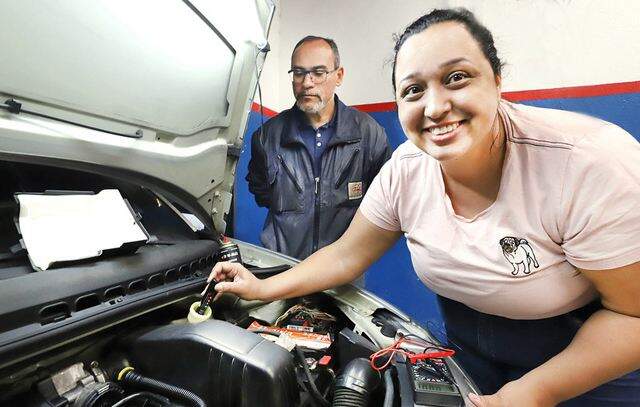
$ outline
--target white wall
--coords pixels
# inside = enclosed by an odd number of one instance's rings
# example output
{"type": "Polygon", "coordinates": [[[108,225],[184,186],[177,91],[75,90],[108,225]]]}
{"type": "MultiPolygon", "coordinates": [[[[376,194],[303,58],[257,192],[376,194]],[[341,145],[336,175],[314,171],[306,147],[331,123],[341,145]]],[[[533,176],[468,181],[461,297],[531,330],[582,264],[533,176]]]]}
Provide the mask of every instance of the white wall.
{"type": "Polygon", "coordinates": [[[640,11],[640,1],[632,0],[450,0],[413,0],[399,1],[377,0],[279,0],[270,38],[271,48],[262,77],[263,103],[268,108],[279,111],[290,107],[294,101],[286,72],[289,68],[292,47],[301,38],[309,34],[331,37],[338,43],[346,73],[344,84],[338,91],[339,96],[349,105],[392,101],[393,97],[390,81],[390,65],[384,63],[392,57],[393,33],[397,33],[416,18],[435,7],[463,6],[469,8],[493,32],[500,57],[508,64],[503,73],[503,91],[539,89],[633,81],[640,81],[640,24],[636,23],[640,11]]]}
{"type": "MultiPolygon", "coordinates": [[[[262,93],[262,105],[268,108],[275,109],[279,105],[279,96],[282,92],[280,89],[279,60],[279,54],[281,46],[281,38],[280,34],[281,20],[280,16],[282,7],[279,0],[272,0],[276,7],[274,15],[271,24],[268,38],[270,49],[267,55],[266,61],[260,77],[260,82],[262,93]]],[[[254,98],[254,102],[260,104],[257,90],[254,98]]],[[[279,107],[277,110],[280,111],[279,107]]]]}

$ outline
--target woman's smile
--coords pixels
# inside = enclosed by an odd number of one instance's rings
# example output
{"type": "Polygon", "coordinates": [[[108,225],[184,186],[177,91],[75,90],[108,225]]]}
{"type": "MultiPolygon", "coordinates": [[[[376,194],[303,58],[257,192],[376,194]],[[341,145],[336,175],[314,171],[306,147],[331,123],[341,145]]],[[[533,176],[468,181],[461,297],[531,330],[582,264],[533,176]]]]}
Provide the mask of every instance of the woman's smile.
{"type": "Polygon", "coordinates": [[[454,141],[457,135],[461,131],[460,127],[463,125],[464,121],[459,121],[455,122],[449,122],[441,124],[436,125],[432,125],[425,128],[423,132],[433,143],[440,146],[448,144],[454,141]]]}

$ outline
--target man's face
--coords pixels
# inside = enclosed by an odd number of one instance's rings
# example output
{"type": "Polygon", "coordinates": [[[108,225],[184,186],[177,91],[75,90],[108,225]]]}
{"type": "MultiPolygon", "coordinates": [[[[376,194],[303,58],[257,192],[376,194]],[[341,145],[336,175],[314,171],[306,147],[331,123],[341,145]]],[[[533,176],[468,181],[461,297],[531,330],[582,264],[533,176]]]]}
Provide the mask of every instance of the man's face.
{"type": "Polygon", "coordinates": [[[326,74],[326,80],[321,83],[315,83],[311,74],[306,74],[301,82],[293,81],[292,84],[294,96],[296,99],[296,105],[304,112],[308,114],[318,114],[322,113],[333,98],[335,92],[335,88],[341,84],[343,75],[343,68],[336,69],[334,65],[334,56],[331,47],[325,41],[319,40],[312,40],[304,43],[296,49],[292,56],[291,65],[291,69],[318,70],[324,70],[331,73],[326,74]]]}

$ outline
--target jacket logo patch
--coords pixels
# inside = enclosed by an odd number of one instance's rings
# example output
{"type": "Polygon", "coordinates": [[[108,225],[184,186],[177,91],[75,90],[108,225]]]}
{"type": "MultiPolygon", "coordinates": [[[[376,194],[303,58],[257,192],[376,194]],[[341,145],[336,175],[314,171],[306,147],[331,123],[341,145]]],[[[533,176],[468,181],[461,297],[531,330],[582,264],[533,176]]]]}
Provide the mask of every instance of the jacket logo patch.
{"type": "Polygon", "coordinates": [[[363,194],[363,187],[362,182],[349,182],[348,185],[348,196],[349,200],[353,200],[357,199],[362,198],[363,194]]]}
{"type": "Polygon", "coordinates": [[[531,263],[535,268],[539,268],[539,264],[531,247],[526,239],[507,236],[500,239],[499,243],[502,249],[504,256],[513,268],[512,275],[515,276],[521,271],[526,275],[531,274],[531,263]]]}

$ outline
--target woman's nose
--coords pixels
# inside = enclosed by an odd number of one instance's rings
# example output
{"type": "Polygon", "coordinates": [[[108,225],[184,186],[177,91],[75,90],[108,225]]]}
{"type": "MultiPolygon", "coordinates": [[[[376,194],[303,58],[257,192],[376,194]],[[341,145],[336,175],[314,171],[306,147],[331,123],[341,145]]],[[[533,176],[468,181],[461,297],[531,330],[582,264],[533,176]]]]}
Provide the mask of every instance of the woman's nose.
{"type": "Polygon", "coordinates": [[[451,110],[451,103],[446,91],[431,88],[426,91],[424,115],[431,120],[436,121],[445,117],[447,113],[451,110]]]}

